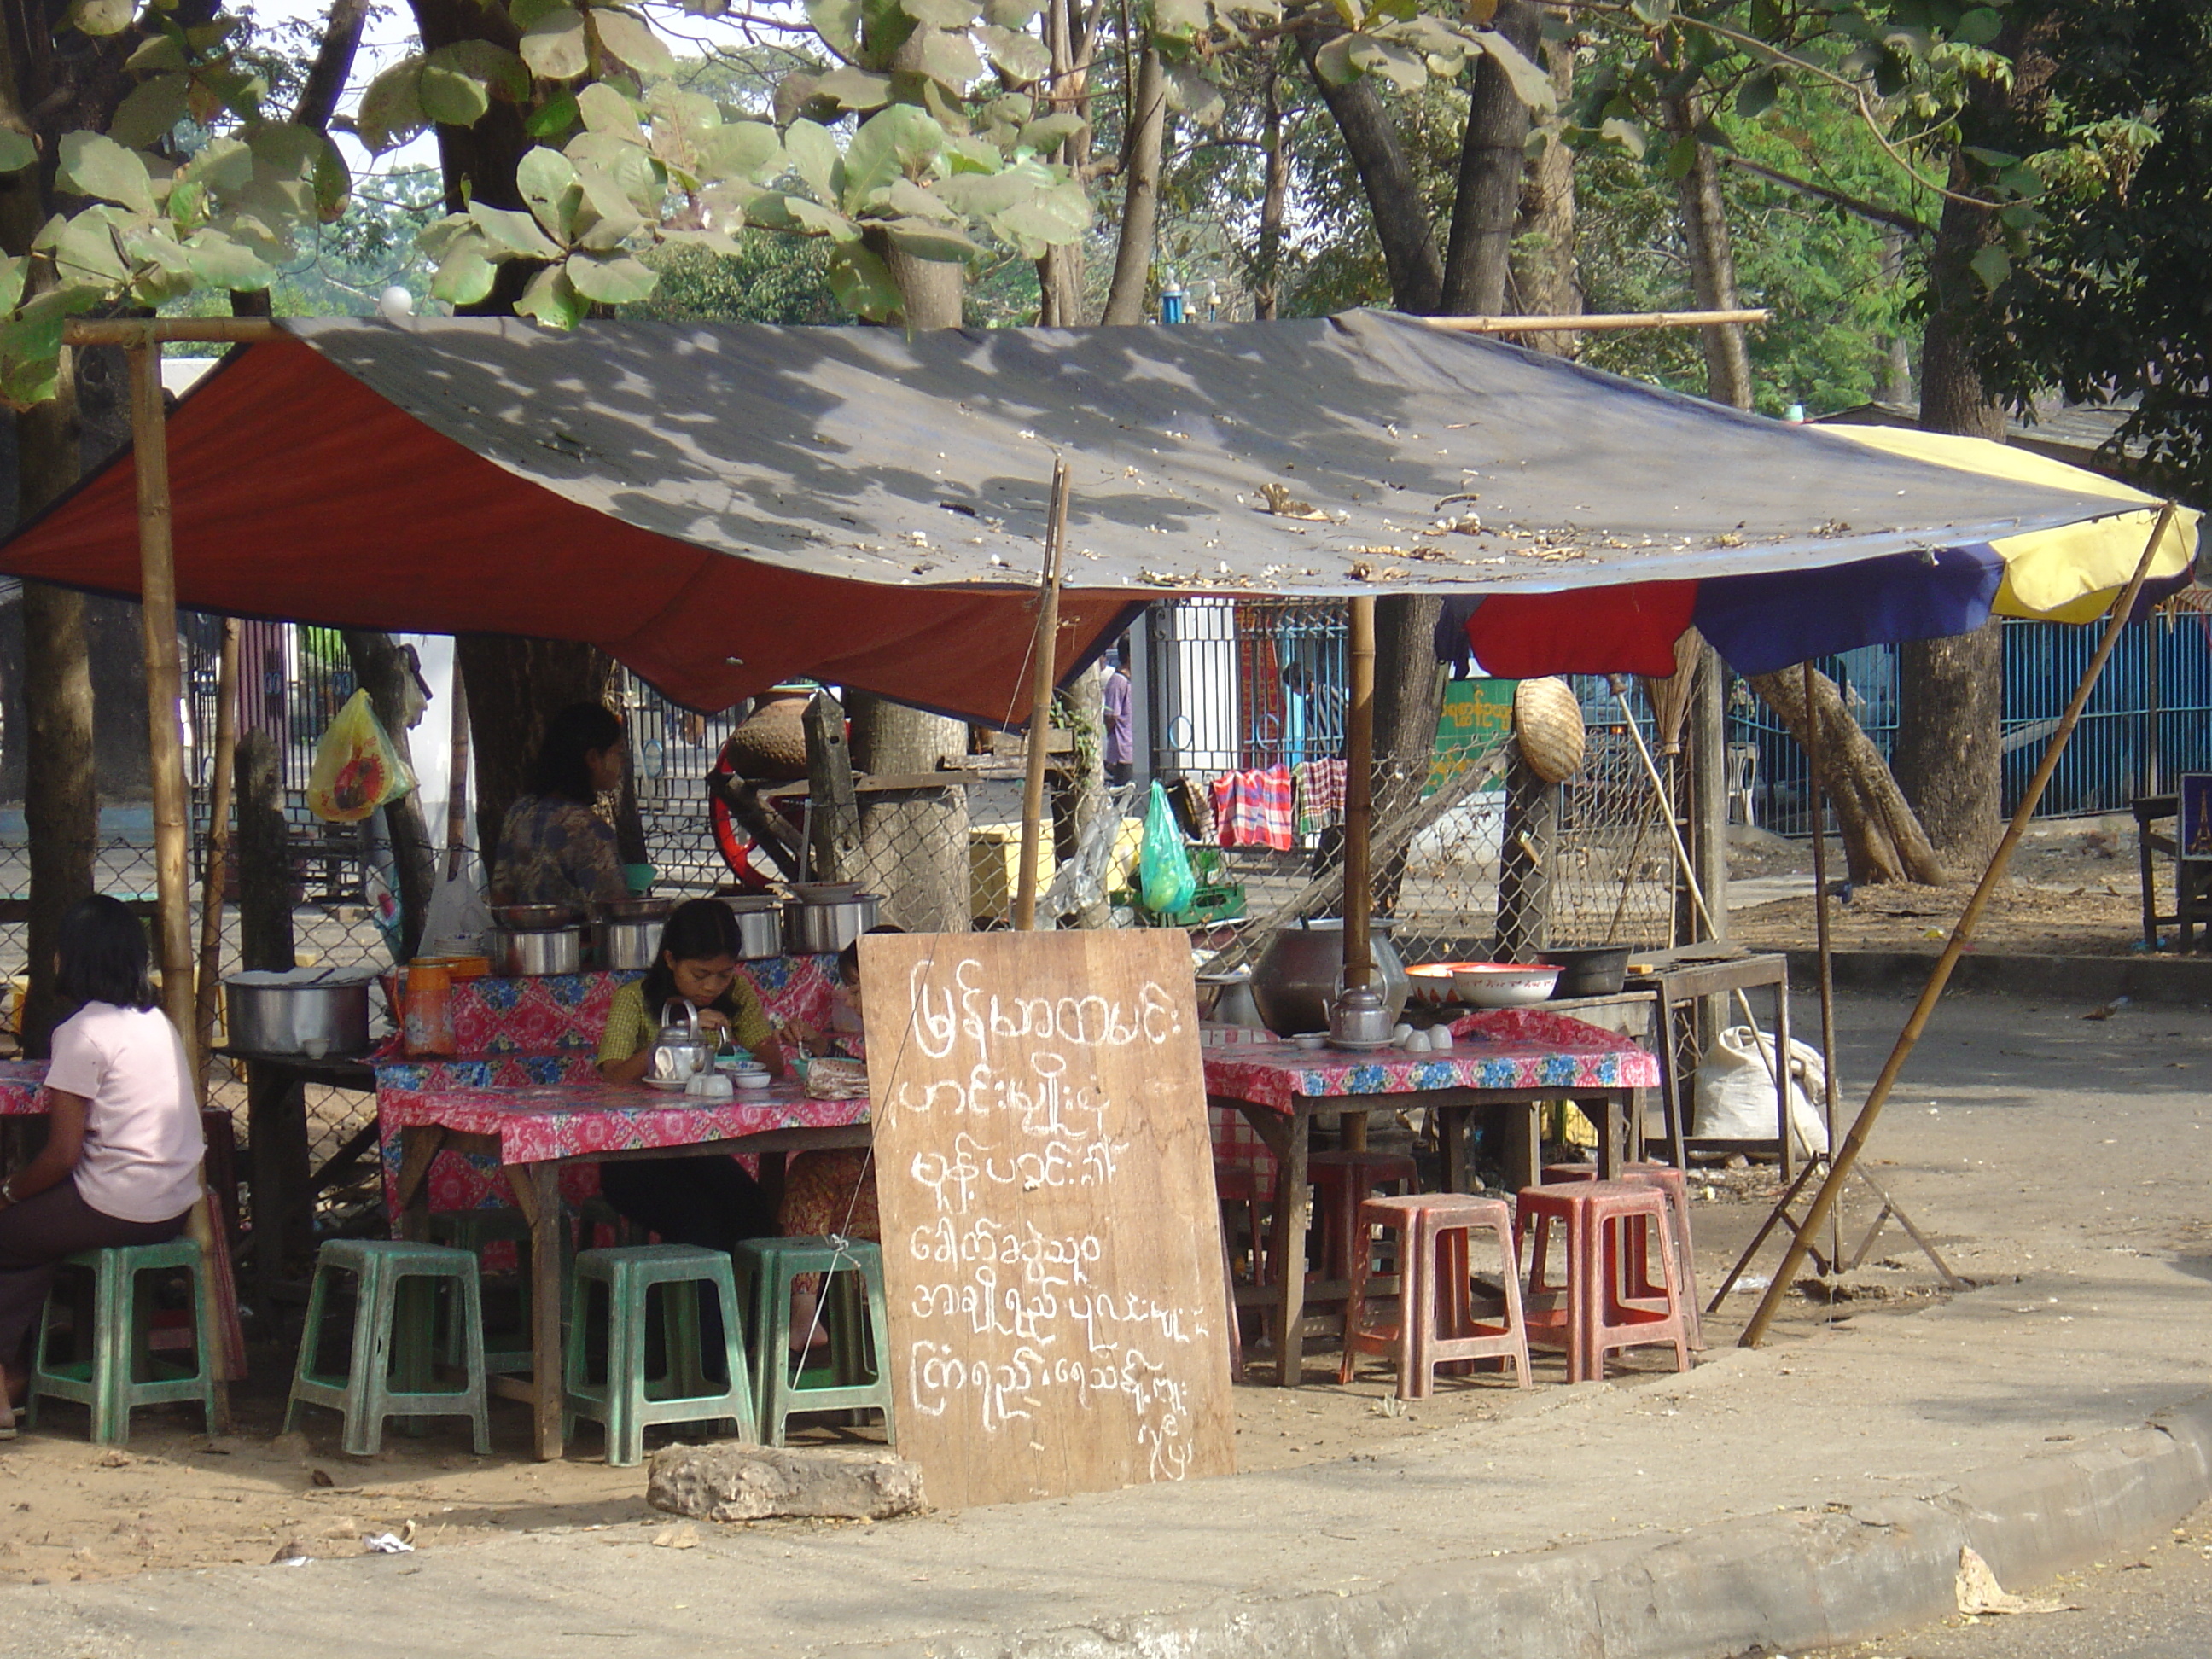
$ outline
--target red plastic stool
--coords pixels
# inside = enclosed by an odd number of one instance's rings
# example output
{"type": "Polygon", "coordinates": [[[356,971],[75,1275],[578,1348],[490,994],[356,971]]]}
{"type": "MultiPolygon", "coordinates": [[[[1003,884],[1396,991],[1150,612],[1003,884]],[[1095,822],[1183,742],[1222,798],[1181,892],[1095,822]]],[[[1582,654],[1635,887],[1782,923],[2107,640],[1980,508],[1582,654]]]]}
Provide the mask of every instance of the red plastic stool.
{"type": "Polygon", "coordinates": [[[1664,1342],[1675,1346],[1678,1370],[1690,1369],[1687,1330],[1666,1194],[1657,1187],[1630,1182],[1571,1181],[1521,1190],[1516,1203],[1516,1244],[1528,1239],[1522,1252],[1528,1265],[1526,1317],[1531,1345],[1565,1348],[1570,1381],[1601,1380],[1607,1352],[1664,1342]],[[1632,1300],[1621,1293],[1622,1241],[1647,1230],[1659,1239],[1661,1282],[1645,1287],[1650,1296],[1632,1300]],[[1565,1234],[1565,1280],[1554,1285],[1546,1273],[1550,1227],[1556,1221],[1565,1234]]]}
{"type": "Polygon", "coordinates": [[[1323,1278],[1340,1282],[1351,1279],[1354,1253],[1352,1247],[1358,1205],[1382,1188],[1395,1185],[1411,1193],[1417,1182],[1415,1160],[1407,1155],[1363,1150],[1317,1152],[1309,1157],[1309,1180],[1313,1188],[1321,1237],[1320,1267],[1323,1278]]]}
{"type": "MultiPolygon", "coordinates": [[[[1672,1165],[1640,1161],[1622,1166],[1620,1180],[1656,1188],[1665,1194],[1680,1283],[1683,1313],[1692,1352],[1705,1352],[1701,1327],[1701,1301],[1697,1285],[1686,1176],[1672,1165]]],[[[1664,1308],[1665,1291],[1650,1276],[1648,1237],[1640,1230],[1627,1234],[1623,1258],[1617,1263],[1620,1294],[1626,1302],[1656,1311],[1664,1308]]],[[[1544,1184],[1596,1179],[1595,1165],[1554,1164],[1542,1168],[1544,1184]]]]}
{"type": "Polygon", "coordinates": [[[1514,1207],[1501,1200],[1454,1193],[1367,1198],[1356,1212],[1360,1247],[1352,1253],[1339,1383],[1352,1382],[1359,1354],[1396,1354],[1399,1399],[1419,1400],[1431,1395],[1437,1366],[1492,1358],[1510,1360],[1519,1388],[1530,1387],[1529,1359],[1513,1238],[1514,1207]],[[1366,1318],[1370,1268],[1370,1228],[1391,1228],[1399,1234],[1399,1316],[1394,1322],[1370,1325],[1366,1318]],[[1501,1255],[1504,1301],[1500,1317],[1477,1318],[1471,1293],[1469,1238],[1475,1230],[1494,1234],[1501,1255]]]}

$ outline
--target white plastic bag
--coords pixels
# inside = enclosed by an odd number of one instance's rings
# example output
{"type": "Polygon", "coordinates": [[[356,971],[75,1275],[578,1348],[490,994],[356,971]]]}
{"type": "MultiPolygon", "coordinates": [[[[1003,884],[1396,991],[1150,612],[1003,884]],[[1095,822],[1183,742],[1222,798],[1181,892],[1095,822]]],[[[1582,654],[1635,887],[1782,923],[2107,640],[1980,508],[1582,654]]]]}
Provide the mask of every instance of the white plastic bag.
{"type": "Polygon", "coordinates": [[[460,873],[442,874],[434,886],[427,908],[422,935],[424,954],[439,955],[475,954],[483,948],[483,937],[491,924],[479,869],[472,855],[464,860],[460,873]]]}
{"type": "MultiPolygon", "coordinates": [[[[1699,1065],[1695,1076],[1694,1138],[1731,1140],[1772,1140],[1777,1130],[1777,1088],[1770,1068],[1775,1051],[1774,1038],[1743,1025],[1725,1029],[1699,1065]]],[[[1819,1051],[1794,1038],[1790,1044],[1790,1113],[1796,1149],[1805,1156],[1828,1150],[1827,1133],[1818,1102],[1825,1098],[1826,1075],[1819,1051]]]]}

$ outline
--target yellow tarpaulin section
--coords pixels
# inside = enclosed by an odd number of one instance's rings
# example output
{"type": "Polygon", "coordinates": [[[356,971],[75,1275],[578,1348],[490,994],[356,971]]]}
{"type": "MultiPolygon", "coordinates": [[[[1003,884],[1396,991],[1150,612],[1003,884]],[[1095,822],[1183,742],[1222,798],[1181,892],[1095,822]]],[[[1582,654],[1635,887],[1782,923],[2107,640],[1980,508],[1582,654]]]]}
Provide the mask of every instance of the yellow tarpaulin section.
{"type": "MultiPolygon", "coordinates": [[[[2005,575],[1991,609],[1996,615],[2081,624],[2104,614],[2131,575],[2162,503],[2159,497],[2094,472],[1990,440],[1903,428],[1837,424],[1823,429],[1891,454],[2045,488],[2057,487],[2145,504],[2144,510],[1995,540],[1989,544],[2005,564],[2005,575]]],[[[2182,574],[2195,555],[2201,514],[2192,508],[2178,510],[2158,549],[2148,577],[2153,580],[2182,574]]]]}

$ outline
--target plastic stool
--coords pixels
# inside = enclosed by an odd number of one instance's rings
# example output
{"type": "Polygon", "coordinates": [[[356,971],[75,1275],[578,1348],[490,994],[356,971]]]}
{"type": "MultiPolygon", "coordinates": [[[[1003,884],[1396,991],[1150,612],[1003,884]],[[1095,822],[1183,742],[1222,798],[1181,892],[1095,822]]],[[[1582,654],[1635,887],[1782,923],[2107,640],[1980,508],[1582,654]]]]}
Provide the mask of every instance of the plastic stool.
{"type": "Polygon", "coordinates": [[[191,1400],[201,1405],[208,1433],[215,1432],[214,1374],[208,1328],[203,1316],[201,1254],[198,1243],[184,1238],[156,1245],[100,1249],[65,1257],[59,1266],[88,1273],[92,1276],[91,1316],[76,1326],[76,1346],[80,1354],[89,1334],[91,1354],[57,1364],[49,1357],[47,1326],[59,1287],[49,1293],[34,1344],[26,1416],[26,1425],[35,1428],[42,1397],[72,1401],[89,1407],[91,1440],[103,1445],[127,1444],[131,1412],[140,1406],[191,1400]],[[191,1370],[155,1358],[151,1348],[154,1299],[140,1293],[139,1276],[150,1271],[190,1274],[195,1366],[191,1370]]]}
{"type": "MultiPolygon", "coordinates": [[[[1656,1188],[1666,1195],[1681,1290],[1682,1308],[1692,1351],[1705,1352],[1701,1325],[1701,1303],[1697,1284],[1686,1173],[1672,1165],[1646,1161],[1622,1165],[1619,1179],[1628,1183],[1656,1188]]],[[[1663,1289],[1650,1277],[1648,1237],[1641,1230],[1630,1232],[1626,1243],[1626,1257],[1619,1265],[1622,1297],[1632,1304],[1643,1304],[1656,1310],[1664,1304],[1663,1289]]],[[[1596,1179],[1595,1165],[1546,1165],[1541,1176],[1544,1183],[1596,1179]]]]}
{"type": "Polygon", "coordinates": [[[789,1237],[743,1241],[732,1254],[753,1312],[759,1392],[758,1425],[763,1444],[784,1446],[787,1418],[796,1413],[859,1409],[881,1412],[887,1443],[896,1444],[881,1250],[874,1243],[824,1237],[789,1237]],[[828,1307],[831,1382],[822,1385],[805,1384],[805,1354],[791,1352],[791,1300],[795,1282],[808,1274],[824,1274],[820,1293],[828,1307]],[[864,1294],[867,1340],[862,1340],[860,1295],[864,1294]]]}
{"type": "Polygon", "coordinates": [[[1396,1184],[1410,1193],[1417,1182],[1417,1166],[1409,1155],[1363,1150],[1316,1152],[1309,1157],[1309,1180],[1314,1190],[1321,1239],[1320,1268],[1324,1279],[1348,1281],[1352,1273],[1352,1240],[1359,1204],[1380,1188],[1396,1184]]]}
{"type": "MultiPolygon", "coordinates": [[[[510,1206],[434,1212],[428,1218],[427,1234],[432,1242],[466,1251],[478,1259],[481,1291],[482,1257],[487,1245],[502,1242],[514,1246],[520,1279],[524,1287],[518,1328],[496,1333],[485,1329],[484,1367],[488,1374],[531,1374],[534,1369],[529,1291],[532,1231],[520,1212],[510,1206]]],[[[563,1263],[561,1279],[564,1325],[571,1303],[574,1242],[565,1224],[562,1231],[563,1263]]],[[[457,1322],[448,1327],[441,1352],[445,1363],[458,1367],[463,1364],[463,1334],[457,1322]]]]}
{"type": "Polygon", "coordinates": [[[1566,1350],[1569,1381],[1602,1380],[1606,1355],[1612,1351],[1668,1341],[1675,1347],[1678,1370],[1690,1369],[1686,1328],[1666,1194],[1658,1188],[1621,1182],[1571,1181],[1521,1190],[1516,1201],[1516,1241],[1534,1234],[1522,1255],[1528,1265],[1527,1315],[1530,1343],[1566,1350]],[[1662,1282],[1645,1288],[1656,1301],[1624,1298],[1619,1284],[1620,1243],[1632,1227],[1639,1231],[1652,1229],[1659,1240],[1662,1282]],[[1565,1278],[1555,1285],[1546,1274],[1549,1230],[1555,1220],[1565,1231],[1565,1278]]]}
{"type": "Polygon", "coordinates": [[[1515,1208],[1503,1199],[1463,1194],[1441,1194],[1367,1198],[1358,1210],[1361,1246],[1353,1254],[1339,1384],[1352,1382],[1359,1354],[1396,1353],[1401,1400],[1419,1400],[1431,1395],[1437,1366],[1492,1358],[1510,1359],[1520,1389],[1530,1387],[1529,1359],[1514,1243],[1515,1208]],[[1399,1317],[1394,1324],[1370,1326],[1366,1318],[1371,1250],[1366,1247],[1370,1228],[1394,1229],[1401,1237],[1399,1317]],[[1468,1241],[1477,1230],[1494,1234],[1502,1256],[1503,1307],[1497,1321],[1478,1320],[1472,1304],[1468,1241]]]}
{"type": "Polygon", "coordinates": [[[477,1259],[467,1250],[417,1243],[345,1240],[325,1242],[319,1251],[283,1431],[289,1432],[299,1404],[307,1403],[337,1409],[343,1417],[343,1449],[349,1455],[374,1455],[380,1450],[386,1419],[460,1415],[470,1418],[476,1454],[489,1455],[481,1301],[477,1259]],[[348,1373],[343,1379],[314,1371],[331,1278],[340,1272],[356,1275],[358,1290],[348,1373]],[[433,1387],[438,1285],[453,1281],[458,1304],[452,1315],[462,1333],[462,1387],[433,1387]]]}
{"type": "Polygon", "coordinates": [[[582,1304],[588,1284],[605,1285],[608,1302],[606,1381],[596,1385],[586,1379],[586,1320],[580,1304],[568,1324],[564,1382],[564,1409],[605,1427],[608,1465],[631,1466],[642,1462],[644,1428],[653,1424],[733,1419],[741,1440],[757,1440],[754,1389],[744,1351],[739,1299],[731,1258],[721,1251],[685,1245],[661,1244],[587,1250],[576,1255],[574,1270],[576,1303],[582,1304]],[[703,1284],[719,1298],[725,1349],[726,1378],[719,1386],[706,1376],[699,1293],[703,1284]],[[647,1297],[654,1285],[662,1286],[664,1374],[657,1386],[646,1372],[647,1297]]]}

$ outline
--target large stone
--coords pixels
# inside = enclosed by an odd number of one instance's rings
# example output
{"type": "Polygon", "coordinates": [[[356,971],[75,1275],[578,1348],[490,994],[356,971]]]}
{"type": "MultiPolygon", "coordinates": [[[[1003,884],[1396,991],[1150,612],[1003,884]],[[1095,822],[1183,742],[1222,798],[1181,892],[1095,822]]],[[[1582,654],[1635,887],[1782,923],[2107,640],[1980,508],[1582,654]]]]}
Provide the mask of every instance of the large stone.
{"type": "Polygon", "coordinates": [[[882,1519],[926,1510],[921,1468],[887,1451],[832,1449],[781,1449],[722,1442],[709,1445],[673,1445],[653,1455],[648,1468],[648,1500],[655,1508],[720,1522],[782,1517],[882,1519]]]}

